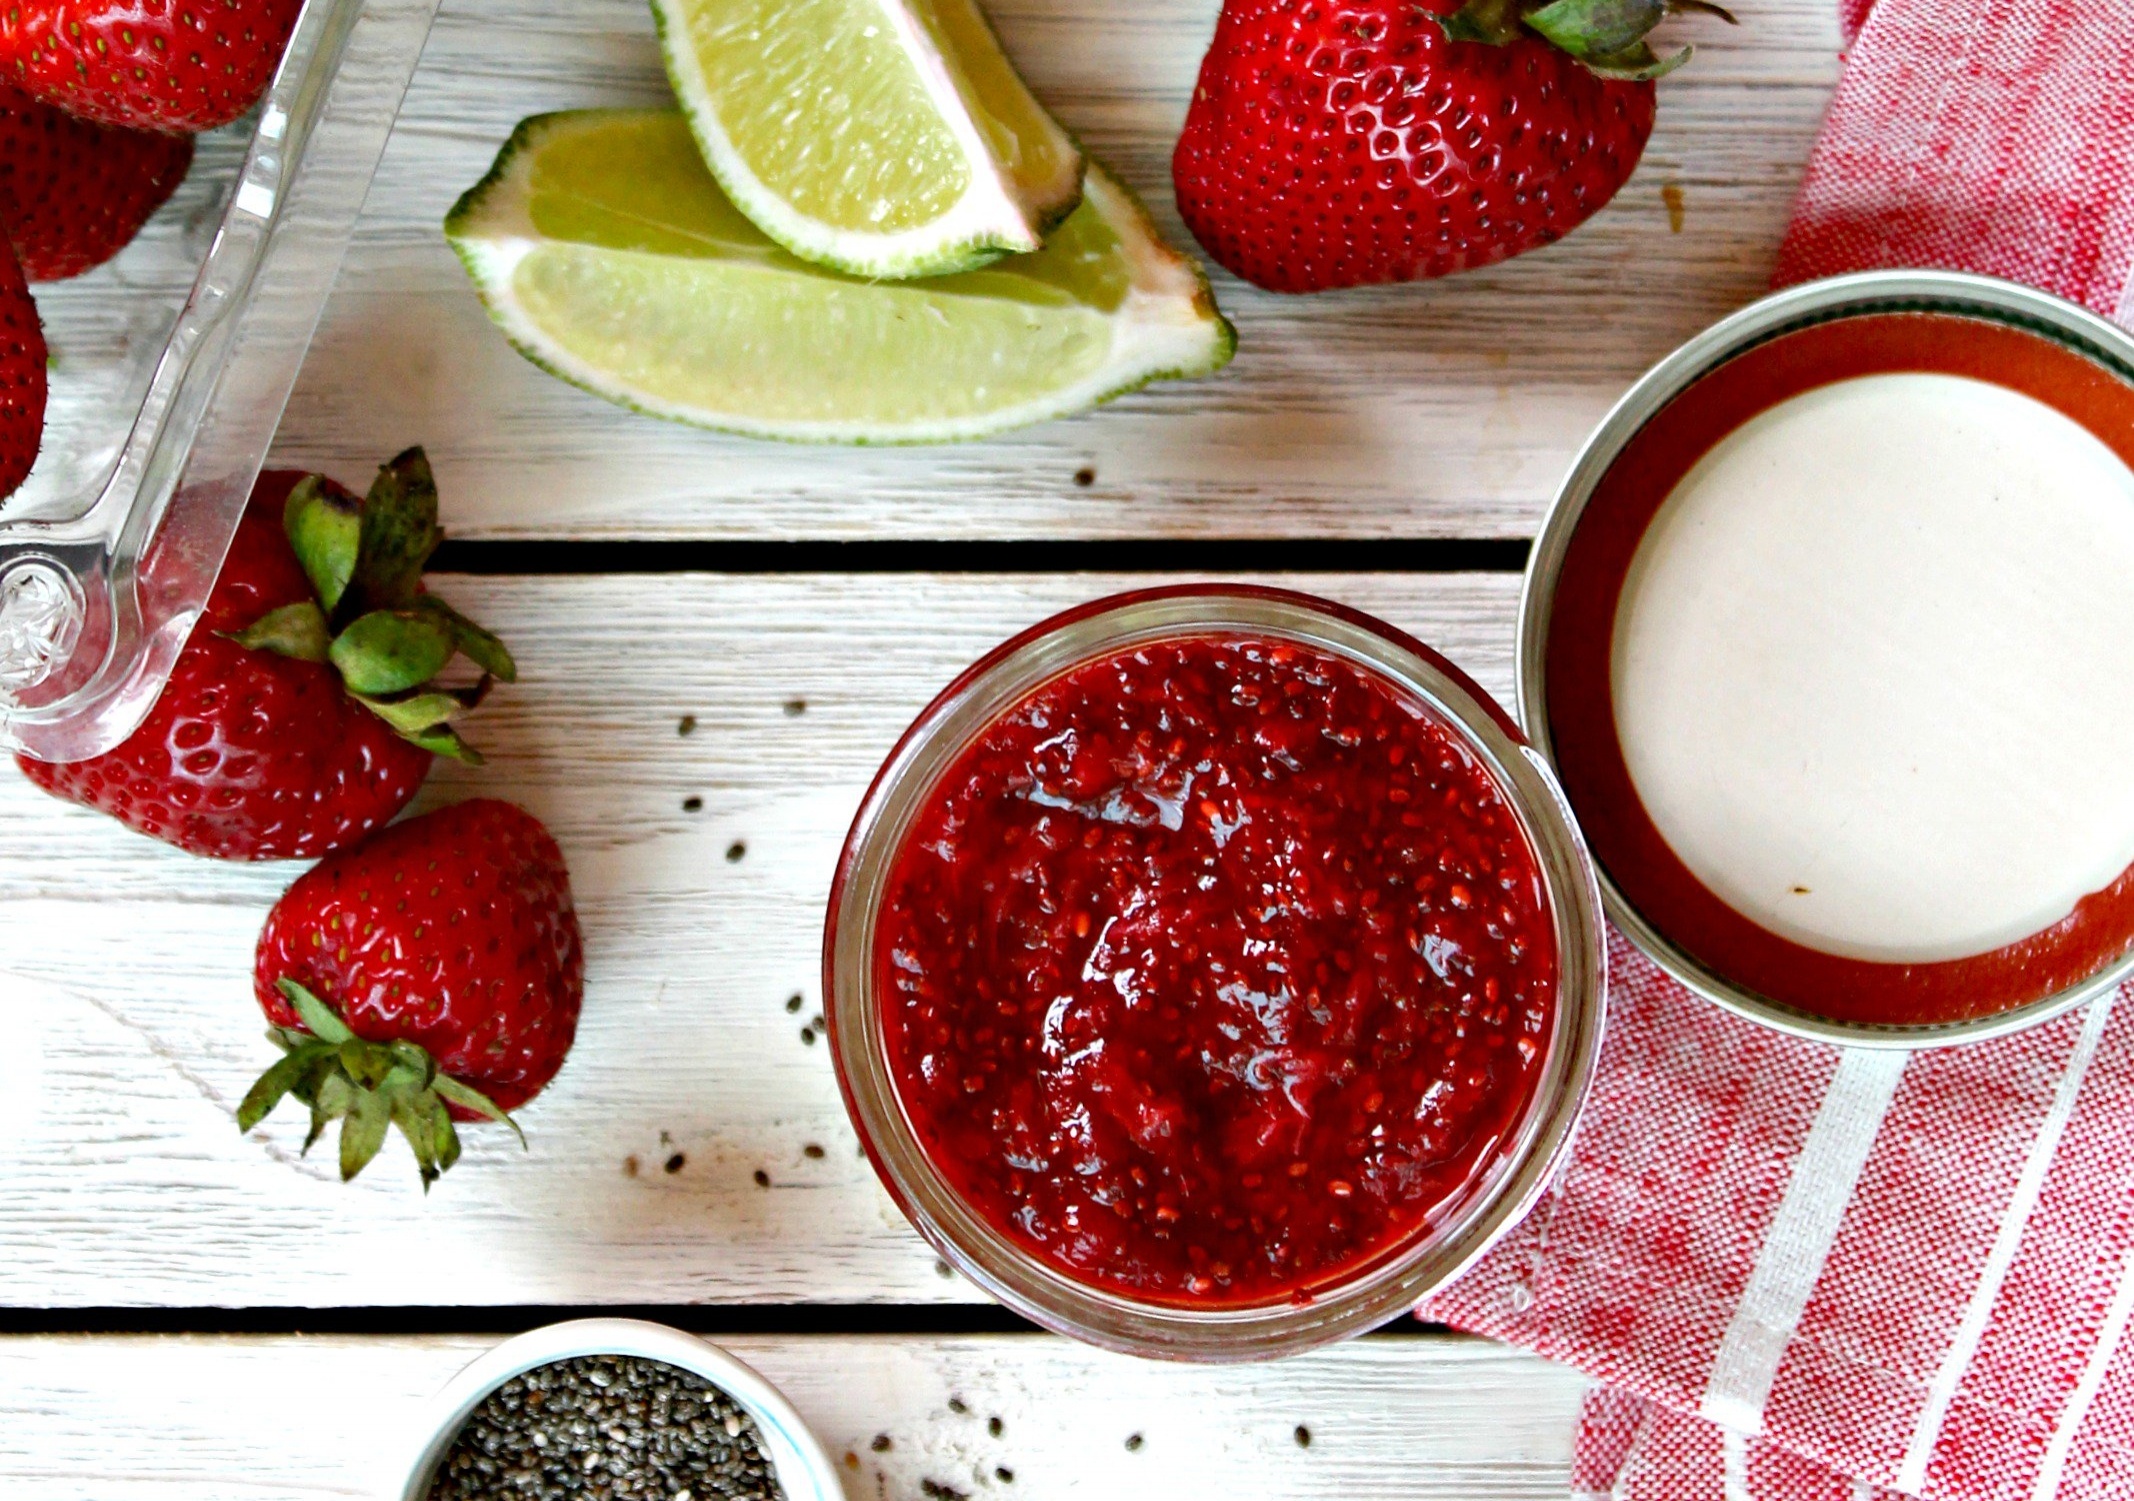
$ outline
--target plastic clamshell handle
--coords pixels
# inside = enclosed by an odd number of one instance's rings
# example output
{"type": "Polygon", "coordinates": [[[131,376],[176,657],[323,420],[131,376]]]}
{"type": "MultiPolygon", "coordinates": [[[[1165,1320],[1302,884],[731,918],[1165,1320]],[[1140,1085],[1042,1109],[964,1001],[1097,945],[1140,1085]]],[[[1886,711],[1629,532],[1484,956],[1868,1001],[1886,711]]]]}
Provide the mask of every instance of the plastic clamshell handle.
{"type": "Polygon", "coordinates": [[[0,505],[0,745],[49,761],[82,760],[105,752],[132,732],[158,696],[212,586],[296,380],[440,0],[307,0],[258,118],[245,160],[192,289],[153,368],[130,431],[101,484],[12,520],[0,505]]]}

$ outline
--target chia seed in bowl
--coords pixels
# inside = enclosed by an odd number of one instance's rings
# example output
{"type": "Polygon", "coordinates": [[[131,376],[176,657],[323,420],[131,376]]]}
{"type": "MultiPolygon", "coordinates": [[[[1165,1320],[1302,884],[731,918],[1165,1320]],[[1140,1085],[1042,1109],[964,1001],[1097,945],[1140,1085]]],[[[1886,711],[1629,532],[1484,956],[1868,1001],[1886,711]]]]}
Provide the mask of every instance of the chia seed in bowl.
{"type": "Polygon", "coordinates": [[[720,1347],[680,1330],[637,1319],[586,1319],[546,1326],[514,1337],[481,1355],[421,1406],[394,1495],[401,1501],[844,1501],[843,1487],[828,1455],[785,1396],[753,1368],[720,1347]]]}
{"type": "Polygon", "coordinates": [[[494,1390],[466,1420],[431,1485],[429,1501],[740,1501],[787,1501],[747,1410],[705,1378],[659,1361],[612,1354],[566,1359],[525,1371],[494,1390]]]}

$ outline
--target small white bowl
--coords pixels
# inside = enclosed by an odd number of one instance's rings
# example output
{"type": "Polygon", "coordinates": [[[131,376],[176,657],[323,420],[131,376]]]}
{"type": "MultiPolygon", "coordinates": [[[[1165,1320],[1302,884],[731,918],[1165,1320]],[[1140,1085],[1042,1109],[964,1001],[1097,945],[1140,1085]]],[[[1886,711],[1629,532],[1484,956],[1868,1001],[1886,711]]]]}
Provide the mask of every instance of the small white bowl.
{"type": "Polygon", "coordinates": [[[755,1420],[763,1447],[788,1501],[843,1501],[844,1494],[829,1457],[784,1396],[755,1370],[720,1348],[685,1332],[651,1322],[623,1319],[587,1319],[551,1325],[513,1337],[472,1362],[424,1405],[418,1432],[419,1449],[399,1494],[401,1501],[425,1501],[437,1469],[475,1408],[507,1380],[542,1366],[582,1356],[617,1355],[656,1361],[696,1374],[727,1394],[755,1420]]]}

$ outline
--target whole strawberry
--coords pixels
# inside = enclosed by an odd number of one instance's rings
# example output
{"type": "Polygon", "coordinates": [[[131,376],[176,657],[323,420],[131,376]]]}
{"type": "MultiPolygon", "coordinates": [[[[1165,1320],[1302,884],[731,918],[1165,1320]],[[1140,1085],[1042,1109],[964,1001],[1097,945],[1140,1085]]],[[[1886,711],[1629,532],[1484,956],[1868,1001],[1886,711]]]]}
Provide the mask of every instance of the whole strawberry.
{"type": "Polygon", "coordinates": [[[198,854],[229,859],[312,858],[353,843],[392,818],[414,797],[436,753],[478,761],[447,721],[481,699],[492,677],[511,680],[515,666],[501,643],[422,590],[421,571],[438,543],[435,484],[421,449],[393,459],[362,499],[321,476],[270,471],[257,485],[214,590],[160,697],[138,729],[114,751],[69,765],[17,759],[30,780],[63,798],[102,810],[134,829],[198,854]],[[433,681],[458,652],[482,669],[479,683],[448,691],[433,681]]]}
{"type": "Polygon", "coordinates": [[[1473,0],[1458,11],[1436,0],[1226,0],[1173,160],[1174,182],[1181,216],[1210,254],[1240,277],[1274,291],[1295,292],[1434,277],[1483,266],[1559,239],[1607,203],[1635,168],[1654,122],[1653,78],[1687,57],[1657,58],[1644,37],[1669,9],[1668,0],[1473,0]]]}
{"type": "Polygon", "coordinates": [[[341,1119],[340,1162],[343,1179],[354,1176],[378,1151],[390,1121],[412,1145],[426,1186],[458,1158],[453,1119],[498,1118],[535,1096],[555,1076],[572,1044],[584,994],[582,940],[563,860],[554,840],[535,818],[509,803],[485,799],[460,803],[393,827],[322,862],[293,885],[269,914],[256,953],[255,993],[286,1056],[264,1074],[239,1108],[239,1128],[249,1131],[292,1091],[313,1110],[307,1150],[332,1120],[341,1119]]]}
{"type": "Polygon", "coordinates": [[[123,248],[184,178],[194,152],[191,138],[104,126],[83,121],[12,88],[0,86],[0,229],[11,242],[29,282],[67,279],[99,265],[123,248]]]}
{"type": "Polygon", "coordinates": [[[249,110],[271,82],[303,0],[5,0],[0,5],[0,79],[84,119],[112,126],[190,134],[224,125],[249,110]]]}
{"type": "Polygon", "coordinates": [[[0,237],[0,501],[20,486],[32,468],[40,450],[47,395],[47,350],[40,321],[20,264],[4,237],[0,237]]]}

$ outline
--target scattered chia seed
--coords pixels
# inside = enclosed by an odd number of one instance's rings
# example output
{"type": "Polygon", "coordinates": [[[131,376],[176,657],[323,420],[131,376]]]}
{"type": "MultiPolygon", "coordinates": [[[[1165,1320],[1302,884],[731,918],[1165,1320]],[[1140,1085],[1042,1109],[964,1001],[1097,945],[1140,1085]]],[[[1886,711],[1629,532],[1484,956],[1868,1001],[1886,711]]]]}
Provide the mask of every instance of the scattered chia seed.
{"type": "Polygon", "coordinates": [[[1129,1436],[1125,1441],[1124,1447],[1130,1452],[1137,1452],[1143,1447],[1144,1441],[1143,1435],[1137,1432],[1129,1436]]]}
{"type": "Polygon", "coordinates": [[[729,846],[726,852],[726,858],[729,863],[737,863],[745,857],[747,850],[746,843],[737,840],[729,846]]]}
{"type": "Polygon", "coordinates": [[[1015,1478],[1015,1473],[1011,1468],[1004,1466],[997,1466],[994,1473],[997,1479],[1005,1483],[1012,1483],[1015,1478]]]}
{"type": "Polygon", "coordinates": [[[702,797],[693,795],[684,799],[682,805],[683,811],[694,813],[702,810],[704,803],[702,797]]]}
{"type": "Polygon", "coordinates": [[[787,999],[785,1006],[786,1011],[791,1014],[796,1014],[801,1011],[804,1001],[802,994],[796,992],[787,999]]]}
{"type": "Polygon", "coordinates": [[[951,1412],[961,1415],[969,1413],[969,1409],[966,1403],[959,1397],[952,1396],[948,1401],[948,1406],[951,1412]]]}
{"type": "Polygon", "coordinates": [[[932,1501],[969,1501],[969,1495],[944,1483],[927,1478],[921,1480],[921,1492],[932,1501]]]}
{"type": "Polygon", "coordinates": [[[754,1181],[759,1188],[769,1188],[772,1182],[766,1170],[758,1169],[753,1174],[754,1181]]]}
{"type": "Polygon", "coordinates": [[[804,1044],[813,1045],[816,1040],[816,1033],[812,1027],[805,1026],[801,1029],[800,1036],[804,1044]]]}
{"type": "Polygon", "coordinates": [[[1300,1448],[1309,1448],[1313,1439],[1310,1429],[1306,1426],[1299,1423],[1294,1430],[1294,1440],[1300,1448]]]}
{"type": "Polygon", "coordinates": [[[873,1451],[879,1453],[888,1451],[893,1447],[891,1438],[885,1433],[876,1435],[870,1446],[873,1451]]]}
{"type": "Polygon", "coordinates": [[[678,734],[684,736],[690,735],[697,728],[697,721],[695,715],[683,715],[678,722],[677,729],[678,734]]]}
{"type": "Polygon", "coordinates": [[[430,1487],[428,1501],[691,1501],[784,1501],[784,1493],[759,1442],[754,1422],[729,1396],[702,1378],[660,1362],[604,1354],[570,1359],[534,1369],[508,1381],[483,1401],[462,1427],[430,1487]]]}
{"type": "Polygon", "coordinates": [[[798,717],[806,712],[807,704],[805,700],[800,698],[795,698],[787,701],[784,705],[785,714],[792,717],[798,717]]]}
{"type": "Polygon", "coordinates": [[[819,1144],[810,1143],[803,1147],[804,1156],[812,1160],[822,1160],[825,1156],[825,1149],[819,1144]]]}
{"type": "Polygon", "coordinates": [[[664,1162],[664,1171],[670,1175],[679,1173],[686,1164],[686,1154],[677,1151],[664,1162]]]}

